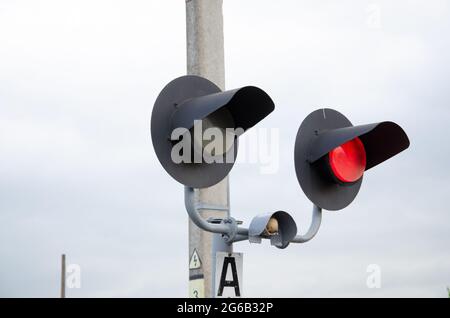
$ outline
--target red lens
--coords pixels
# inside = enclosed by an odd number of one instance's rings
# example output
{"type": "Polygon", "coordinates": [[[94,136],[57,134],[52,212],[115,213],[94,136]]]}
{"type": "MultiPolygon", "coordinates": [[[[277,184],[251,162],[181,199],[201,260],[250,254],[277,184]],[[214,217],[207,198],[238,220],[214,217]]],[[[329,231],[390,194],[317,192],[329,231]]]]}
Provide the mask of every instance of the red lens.
{"type": "Polygon", "coordinates": [[[355,138],[337,147],[329,152],[329,163],[332,171],[336,178],[342,182],[347,183],[355,182],[362,177],[366,167],[366,152],[363,144],[359,138],[355,138]]]}

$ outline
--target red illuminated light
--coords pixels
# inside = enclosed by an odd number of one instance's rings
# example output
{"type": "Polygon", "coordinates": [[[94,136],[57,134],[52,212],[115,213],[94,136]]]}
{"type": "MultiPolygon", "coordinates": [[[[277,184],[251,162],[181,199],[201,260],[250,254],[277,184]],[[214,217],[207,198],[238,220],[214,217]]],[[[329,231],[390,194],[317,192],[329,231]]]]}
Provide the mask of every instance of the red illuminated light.
{"type": "Polygon", "coordinates": [[[329,162],[332,172],[339,181],[346,183],[351,183],[357,181],[362,177],[366,167],[366,154],[364,146],[362,142],[359,138],[355,138],[335,148],[329,152],[329,162]]]}

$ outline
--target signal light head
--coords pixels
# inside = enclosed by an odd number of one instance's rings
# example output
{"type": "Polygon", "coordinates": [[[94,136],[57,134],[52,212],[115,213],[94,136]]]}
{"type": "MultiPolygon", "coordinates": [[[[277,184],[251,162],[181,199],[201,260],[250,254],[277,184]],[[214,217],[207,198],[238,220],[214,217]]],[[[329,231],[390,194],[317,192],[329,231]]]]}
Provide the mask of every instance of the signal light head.
{"type": "Polygon", "coordinates": [[[287,212],[281,211],[276,211],[278,212],[258,215],[253,218],[249,226],[249,241],[252,243],[261,243],[262,239],[270,239],[271,244],[281,249],[285,249],[297,234],[297,227],[295,221],[287,212]]]}
{"type": "Polygon", "coordinates": [[[409,139],[401,127],[392,122],[384,122],[365,125],[355,126],[342,114],[332,109],[319,109],[308,115],[302,123],[298,131],[295,146],[295,167],[298,180],[303,191],[310,200],[322,209],[331,210],[339,210],[345,208],[354,200],[360,189],[365,171],[394,156],[409,147],[409,139]]]}
{"type": "Polygon", "coordinates": [[[357,137],[335,148],[329,152],[327,158],[331,171],[338,181],[344,183],[352,183],[357,181],[363,176],[366,166],[366,153],[363,144],[360,139],[357,137]]]}
{"type": "Polygon", "coordinates": [[[180,77],[172,81],[163,88],[156,100],[153,108],[151,120],[151,133],[153,145],[158,159],[166,171],[176,180],[186,186],[197,188],[209,187],[219,182],[226,177],[233,167],[237,155],[238,143],[238,136],[259,122],[274,110],[274,104],[269,95],[259,88],[250,86],[223,92],[212,82],[202,77],[189,75],[180,77]],[[181,147],[177,153],[177,161],[173,157],[173,151],[186,138],[190,147],[181,147]],[[201,123],[202,128],[195,134],[197,123],[201,123]],[[177,134],[173,136],[176,130],[177,134]]]}

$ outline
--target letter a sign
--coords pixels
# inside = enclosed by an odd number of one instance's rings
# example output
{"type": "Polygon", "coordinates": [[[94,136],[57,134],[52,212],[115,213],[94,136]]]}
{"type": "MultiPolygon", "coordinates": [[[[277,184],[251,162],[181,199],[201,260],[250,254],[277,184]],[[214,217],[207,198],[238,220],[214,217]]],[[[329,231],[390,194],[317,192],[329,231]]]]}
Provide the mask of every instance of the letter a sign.
{"type": "Polygon", "coordinates": [[[222,298],[231,298],[242,297],[242,280],[243,262],[242,253],[233,253],[217,252],[216,257],[216,264],[215,287],[215,297],[222,298]]]}

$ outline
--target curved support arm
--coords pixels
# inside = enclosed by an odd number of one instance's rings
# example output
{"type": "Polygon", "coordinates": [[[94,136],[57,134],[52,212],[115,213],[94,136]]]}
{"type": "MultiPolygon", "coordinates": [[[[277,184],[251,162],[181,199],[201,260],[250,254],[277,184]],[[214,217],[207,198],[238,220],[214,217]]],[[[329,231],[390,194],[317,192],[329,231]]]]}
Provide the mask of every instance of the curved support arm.
{"type": "Polygon", "coordinates": [[[215,224],[207,222],[204,218],[202,218],[198,212],[197,207],[198,203],[196,199],[194,189],[189,187],[185,187],[185,206],[188,214],[190,218],[193,222],[195,224],[200,228],[206,231],[215,233],[219,233],[223,234],[228,233],[229,229],[225,224],[215,224]]]}
{"type": "MultiPolygon", "coordinates": [[[[228,210],[223,207],[203,206],[198,202],[193,188],[185,187],[185,206],[188,214],[193,223],[203,230],[208,232],[217,233],[225,235],[229,239],[226,239],[228,243],[242,241],[248,239],[248,228],[238,227],[235,220],[231,218],[224,220],[220,223],[212,223],[200,216],[199,210],[204,209],[228,210]]],[[[312,239],[317,233],[321,225],[322,213],[322,209],[315,205],[313,206],[312,221],[310,227],[305,235],[297,235],[290,241],[293,243],[305,243],[312,239]]]]}
{"type": "MultiPolygon", "coordinates": [[[[195,195],[194,188],[185,187],[185,206],[188,214],[193,223],[203,230],[209,232],[223,234],[230,236],[232,236],[233,233],[241,236],[244,235],[248,236],[248,229],[239,227],[232,222],[226,223],[212,223],[208,221],[201,217],[198,210],[202,208],[197,200],[195,195]]],[[[211,206],[203,208],[207,209],[219,209],[211,206]]]]}
{"type": "Polygon", "coordinates": [[[322,218],[322,209],[316,205],[313,205],[312,218],[311,224],[306,234],[302,235],[298,235],[290,242],[295,243],[304,243],[310,241],[317,233],[320,227],[322,218]]]}

